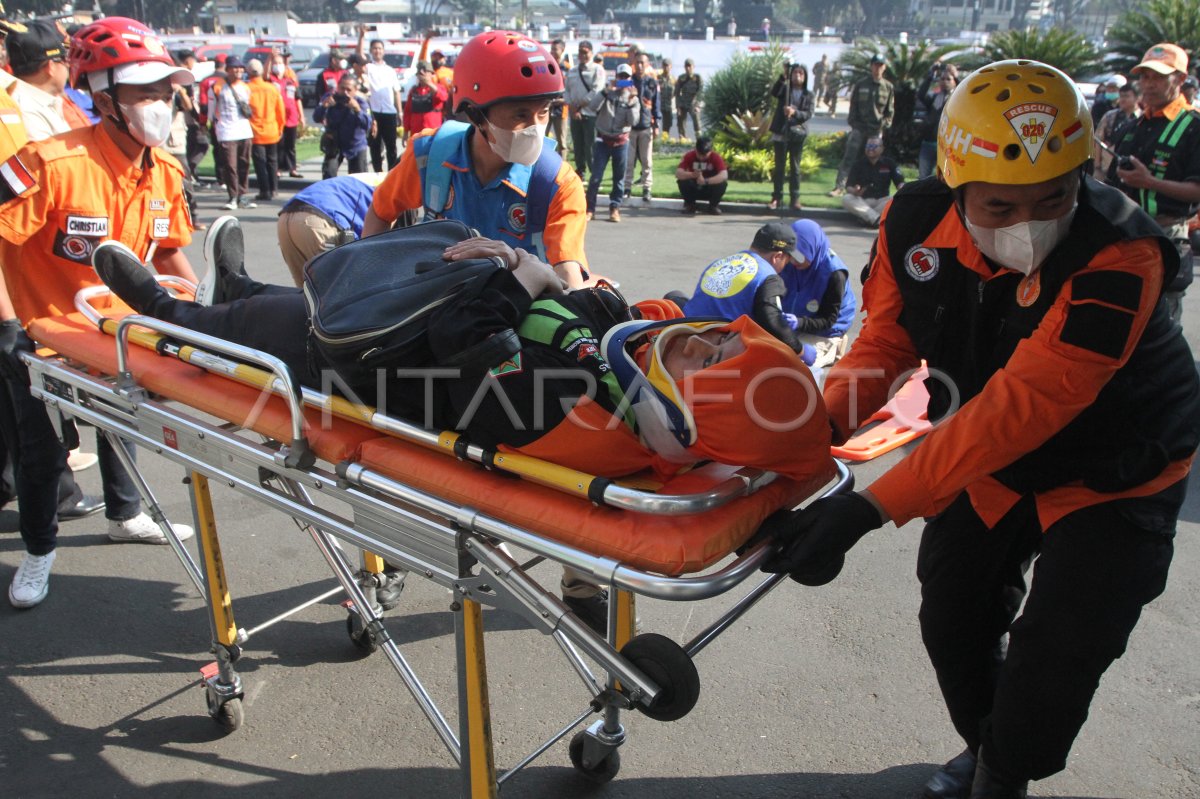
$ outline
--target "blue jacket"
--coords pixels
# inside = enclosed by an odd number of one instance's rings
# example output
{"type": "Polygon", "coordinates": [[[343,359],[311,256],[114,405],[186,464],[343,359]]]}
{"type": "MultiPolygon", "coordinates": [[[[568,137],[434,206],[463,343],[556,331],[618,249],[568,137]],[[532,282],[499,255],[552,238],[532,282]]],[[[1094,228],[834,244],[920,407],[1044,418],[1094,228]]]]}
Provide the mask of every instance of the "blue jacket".
{"type": "MultiPolygon", "coordinates": [[[[827,236],[816,222],[807,219],[794,222],[792,227],[797,237],[796,248],[811,265],[802,269],[790,265],[782,270],[781,276],[788,291],[782,300],[784,311],[800,317],[813,317],[817,312],[832,274],[839,271],[849,274],[848,268],[830,248],[827,236]]],[[[856,299],[849,279],[847,279],[837,320],[829,330],[813,331],[817,335],[836,337],[845,334],[852,325],[856,310],[856,299]]]]}
{"type": "Polygon", "coordinates": [[[701,275],[691,298],[683,307],[685,316],[718,317],[733,320],[742,315],[751,315],[756,294],[764,281],[776,276],[774,268],[760,256],[747,250],[719,259],[708,266],[701,275]]]}
{"type": "Polygon", "coordinates": [[[377,182],[374,174],[364,173],[335,177],[318,181],[302,189],[281,209],[281,213],[296,210],[296,204],[305,203],[322,212],[341,230],[352,230],[357,237],[361,237],[364,218],[370,206],[377,182]]]}
{"type": "MultiPolygon", "coordinates": [[[[360,100],[360,110],[356,114],[348,106],[336,104],[327,108],[319,103],[313,114],[314,123],[323,124],[334,133],[335,139],[342,154],[347,158],[352,158],[368,148],[367,137],[371,124],[371,116],[364,100],[360,100]]],[[[322,102],[332,94],[326,94],[321,101],[322,102]]]]}

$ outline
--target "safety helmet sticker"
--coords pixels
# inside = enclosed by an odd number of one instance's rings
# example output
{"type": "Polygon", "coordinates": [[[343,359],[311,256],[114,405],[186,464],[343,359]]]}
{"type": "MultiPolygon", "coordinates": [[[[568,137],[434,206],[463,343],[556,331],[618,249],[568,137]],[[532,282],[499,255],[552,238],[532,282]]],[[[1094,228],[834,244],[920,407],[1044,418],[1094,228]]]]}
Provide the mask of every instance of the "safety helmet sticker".
{"type": "Polygon", "coordinates": [[[939,257],[937,251],[930,248],[918,245],[909,249],[904,258],[904,266],[907,274],[915,280],[925,282],[936,276],[939,268],[939,257]]]}
{"type": "Polygon", "coordinates": [[[1029,157],[1031,162],[1035,163],[1043,148],[1058,114],[1058,108],[1045,103],[1024,103],[1013,107],[1004,112],[1005,117],[1013,128],[1029,157]]]}

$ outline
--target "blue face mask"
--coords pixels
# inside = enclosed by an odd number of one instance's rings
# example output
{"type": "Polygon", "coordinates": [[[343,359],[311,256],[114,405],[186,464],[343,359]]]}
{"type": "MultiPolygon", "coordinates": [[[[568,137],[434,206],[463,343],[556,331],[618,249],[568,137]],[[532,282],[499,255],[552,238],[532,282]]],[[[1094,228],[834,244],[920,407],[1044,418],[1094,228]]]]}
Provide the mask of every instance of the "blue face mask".
{"type": "Polygon", "coordinates": [[[1115,102],[1119,96],[1119,92],[1109,92],[1105,93],[1105,99],[1111,102],[1115,102]]]}

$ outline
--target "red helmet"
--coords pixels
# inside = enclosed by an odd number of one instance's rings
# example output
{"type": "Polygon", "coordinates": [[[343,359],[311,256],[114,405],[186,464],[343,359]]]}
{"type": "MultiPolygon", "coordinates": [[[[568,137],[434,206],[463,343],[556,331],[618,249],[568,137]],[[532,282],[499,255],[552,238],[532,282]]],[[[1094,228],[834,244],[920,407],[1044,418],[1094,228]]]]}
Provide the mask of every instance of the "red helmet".
{"type": "Polygon", "coordinates": [[[103,72],[101,81],[92,80],[92,90],[102,90],[117,83],[152,83],[165,77],[173,77],[187,71],[176,67],[163,44],[152,29],[133,19],[121,17],[107,17],[87,25],[75,33],[71,40],[68,58],[72,85],[76,84],[83,76],[98,72],[103,72]],[[113,74],[120,67],[128,67],[119,74],[113,74]]]}
{"type": "Polygon", "coordinates": [[[503,101],[547,98],[561,95],[563,91],[563,78],[557,62],[541,44],[521,33],[510,31],[490,31],[475,36],[463,47],[455,63],[452,93],[454,108],[460,112],[467,103],[482,108],[503,101]]]}

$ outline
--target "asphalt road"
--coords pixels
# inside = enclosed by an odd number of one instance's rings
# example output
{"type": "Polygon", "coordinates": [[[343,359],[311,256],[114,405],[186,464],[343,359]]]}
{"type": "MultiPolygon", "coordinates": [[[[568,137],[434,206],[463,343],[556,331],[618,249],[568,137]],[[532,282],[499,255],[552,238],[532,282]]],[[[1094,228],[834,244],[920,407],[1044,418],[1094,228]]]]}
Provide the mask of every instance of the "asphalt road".
{"type": "MultiPolygon", "coordinates": [[[[17,611],[0,601],[0,797],[317,797],[380,794],[414,797],[456,796],[459,785],[454,764],[383,657],[360,658],[344,633],[344,611],[329,601],[252,637],[238,666],[246,688],[246,725],[226,737],[206,715],[196,669],[208,660],[209,631],[202,604],[167,548],[109,544],[100,519],[64,523],[49,598],[35,610],[17,611]]],[[[563,741],[503,787],[505,796],[689,799],[696,797],[915,797],[934,767],[960,750],[920,643],[914,570],[919,524],[873,533],[856,548],[839,580],[818,590],[785,583],[697,658],[703,689],[699,704],[685,720],[669,724],[630,716],[622,770],[614,782],[596,789],[575,776],[563,741]]],[[[1032,786],[1034,796],[1179,798],[1200,796],[1200,542],[1200,498],[1185,507],[1168,591],[1147,608],[1126,655],[1105,677],[1065,772],[1032,786]]],[[[724,217],[681,217],[675,202],[631,207],[620,224],[596,222],[587,235],[593,269],[618,280],[631,300],[691,287],[705,263],[746,245],[766,216],[729,207],[724,217]]],[[[250,627],[334,585],[316,550],[290,521],[217,485],[214,495],[238,624],[250,627]]],[[[585,695],[552,644],[503,611],[485,613],[498,765],[511,765],[585,707],[585,695]]],[[[453,639],[447,592],[412,579],[389,627],[454,724],[453,639]]],[[[687,605],[640,602],[641,628],[685,640],[734,601],[728,597],[687,605]]],[[[280,281],[287,275],[274,242],[276,205],[242,213],[252,275],[280,281]]],[[[140,462],[172,518],[187,521],[190,511],[179,468],[144,452],[140,462]]],[[[822,216],[837,249],[854,271],[865,262],[872,235],[837,216],[822,216]]],[[[12,506],[0,511],[0,583],[8,584],[22,551],[12,506]]],[[[1200,305],[1191,297],[1184,319],[1194,349],[1200,337],[1200,305]]],[[[900,456],[894,454],[855,470],[863,486],[900,456]]],[[[200,201],[210,220],[223,198],[208,193],[200,201]]],[[[557,579],[555,567],[542,565],[533,572],[549,586],[557,579]]],[[[81,474],[85,488],[99,490],[98,473],[81,474]]],[[[202,261],[200,239],[187,250],[194,263],[202,261]]]]}

